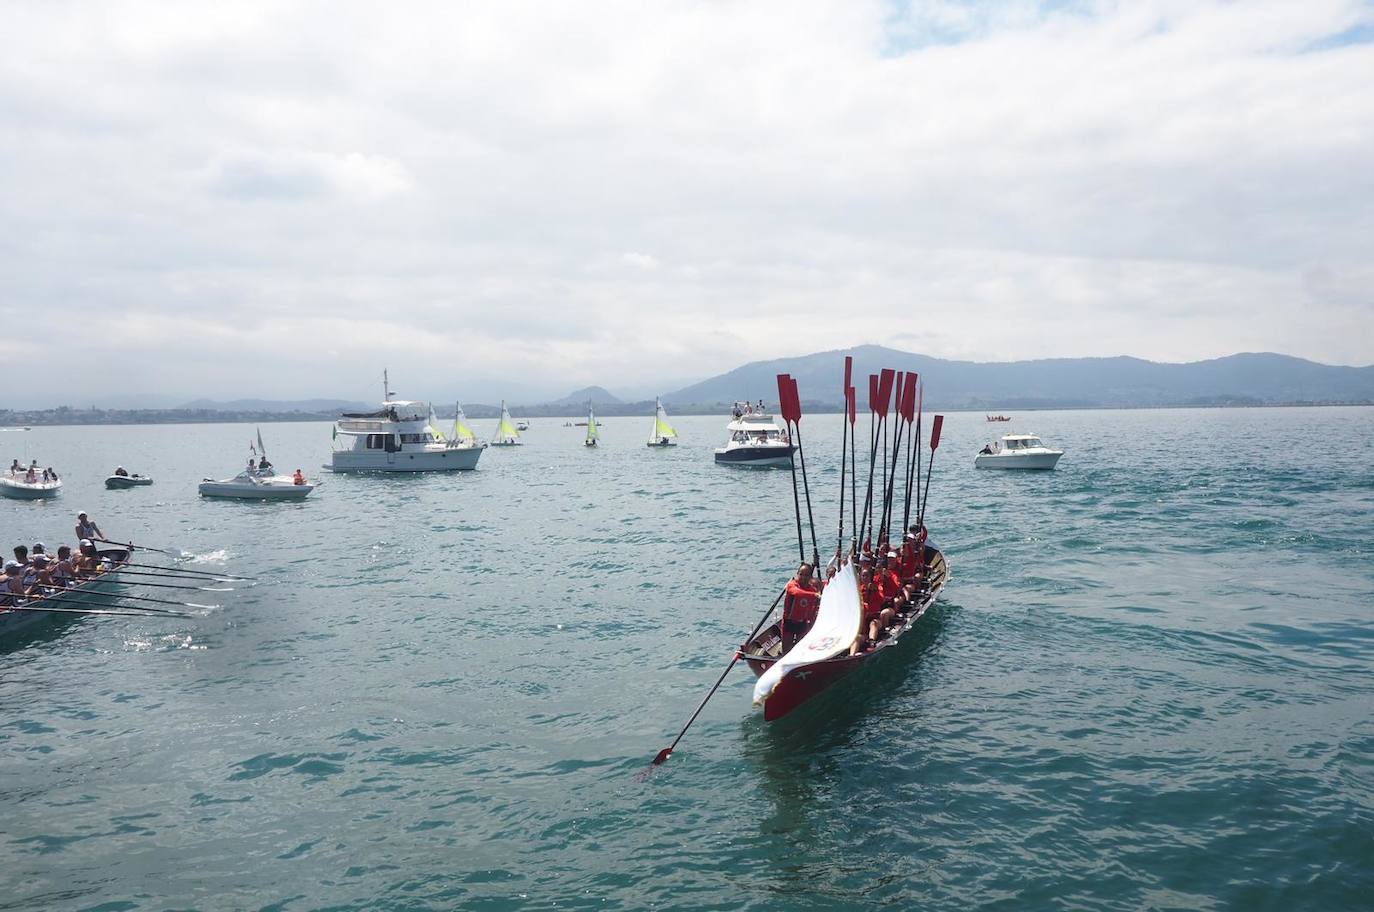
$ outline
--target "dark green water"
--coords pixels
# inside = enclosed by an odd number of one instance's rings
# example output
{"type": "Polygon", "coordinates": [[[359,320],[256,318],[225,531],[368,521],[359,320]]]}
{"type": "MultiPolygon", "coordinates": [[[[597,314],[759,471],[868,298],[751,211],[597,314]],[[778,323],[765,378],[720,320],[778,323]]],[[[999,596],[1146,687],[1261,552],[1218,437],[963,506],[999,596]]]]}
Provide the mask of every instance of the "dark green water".
{"type": "MultiPolygon", "coordinates": [[[[768,726],[748,704],[752,676],[738,668],[666,766],[644,782],[634,777],[680,727],[792,568],[796,551],[788,474],[713,466],[721,419],[679,419],[685,445],[667,453],[645,449],[650,420],[607,419],[601,450],[584,451],[579,430],[537,420],[523,450],[487,451],[476,474],[406,478],[334,478],[302,505],[201,502],[194,482],[236,470],[251,427],[56,428],[0,435],[0,458],[35,456],[65,472],[66,495],[47,505],[0,501],[0,541],[69,541],[76,509],[89,509],[108,533],[189,551],[200,565],[260,576],[258,585],[194,597],[223,606],[188,620],[93,618],[52,625],[0,650],[0,908],[8,909],[1369,909],[1374,881],[1374,409],[1038,413],[1013,423],[1069,450],[1057,472],[1032,476],[974,471],[973,452],[1005,427],[954,414],[936,464],[928,522],[951,559],[954,579],[937,607],[892,657],[794,717],[768,726]],[[117,461],[158,478],[150,489],[106,492],[100,482],[117,461]]],[[[804,421],[823,543],[834,541],[839,417],[804,421]]],[[[327,425],[265,427],[279,468],[314,467],[327,458],[327,425]]]]}

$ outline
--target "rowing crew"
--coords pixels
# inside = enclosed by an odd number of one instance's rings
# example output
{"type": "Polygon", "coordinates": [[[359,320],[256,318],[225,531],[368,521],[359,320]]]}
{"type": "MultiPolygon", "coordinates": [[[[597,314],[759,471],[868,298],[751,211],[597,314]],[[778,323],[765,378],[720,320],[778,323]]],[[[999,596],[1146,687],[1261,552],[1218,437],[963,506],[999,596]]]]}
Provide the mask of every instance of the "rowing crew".
{"type": "MultiPolygon", "coordinates": [[[[863,613],[861,628],[850,648],[849,655],[855,655],[862,649],[870,649],[918,602],[925,583],[926,572],[925,555],[926,529],[913,525],[906,534],[900,550],[891,552],[885,535],[879,539],[877,553],[868,541],[856,558],[860,569],[859,590],[863,613]]],[[[841,556],[837,554],[828,567],[825,583],[817,582],[810,563],[801,563],[795,578],[787,583],[782,623],[783,652],[787,652],[807,633],[815,621],[824,585],[838,572],[841,556]]]]}
{"type": "Polygon", "coordinates": [[[68,545],[60,546],[55,557],[49,555],[42,543],[35,543],[31,556],[28,546],[20,545],[14,548],[15,559],[5,562],[3,580],[0,580],[0,607],[11,606],[28,597],[43,596],[52,591],[70,589],[81,581],[101,575],[113,567],[113,563],[100,555],[92,541],[83,538],[76,556],[68,545]]]}

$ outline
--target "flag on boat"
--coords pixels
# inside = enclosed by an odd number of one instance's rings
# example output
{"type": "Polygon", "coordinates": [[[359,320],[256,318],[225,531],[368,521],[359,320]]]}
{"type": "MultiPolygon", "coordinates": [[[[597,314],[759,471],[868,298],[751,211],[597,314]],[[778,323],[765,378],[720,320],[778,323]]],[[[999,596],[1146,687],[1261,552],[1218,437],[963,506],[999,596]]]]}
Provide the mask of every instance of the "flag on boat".
{"type": "Polygon", "coordinates": [[[862,609],[853,562],[844,565],[836,576],[830,580],[823,593],[815,622],[807,634],[757,679],[752,702],[756,705],[763,704],[786,675],[792,671],[846,653],[861,631],[862,609]]]}

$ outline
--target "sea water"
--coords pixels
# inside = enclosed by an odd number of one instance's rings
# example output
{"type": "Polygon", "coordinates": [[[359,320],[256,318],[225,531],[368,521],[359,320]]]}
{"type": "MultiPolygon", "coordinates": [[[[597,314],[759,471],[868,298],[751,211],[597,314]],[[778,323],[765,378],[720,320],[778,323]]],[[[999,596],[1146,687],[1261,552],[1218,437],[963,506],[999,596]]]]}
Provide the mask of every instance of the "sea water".
{"type": "MultiPolygon", "coordinates": [[[[787,719],[767,725],[749,704],[752,676],[738,665],[665,766],[636,777],[676,734],[798,562],[791,473],[714,466],[724,418],[679,418],[680,447],[645,448],[653,419],[605,418],[601,447],[583,448],[583,430],[536,418],[521,448],[487,450],[476,472],[412,477],[333,476],[305,502],[269,504],[199,499],[198,480],[232,475],[248,458],[252,426],[61,427],[5,435],[1,458],[55,465],[67,487],[54,502],[0,501],[0,543],[70,543],[76,510],[87,509],[109,536],[191,554],[188,566],[256,577],[215,591],[124,590],[217,606],[181,618],[90,617],[51,623],[0,646],[0,908],[8,910],[245,909],[1370,909],[1374,893],[1374,408],[1033,412],[991,425],[979,414],[949,414],[931,478],[927,520],[954,573],[937,606],[892,653],[787,719]],[[979,472],[971,463],[982,444],[1008,431],[1035,432],[1067,453],[1053,473],[979,472]],[[153,487],[107,492],[102,480],[119,463],[157,479],[153,487]]],[[[838,531],[840,416],[807,416],[802,424],[818,548],[833,551],[838,531]]],[[[330,448],[328,424],[265,425],[262,433],[278,469],[318,474],[330,448]]]]}

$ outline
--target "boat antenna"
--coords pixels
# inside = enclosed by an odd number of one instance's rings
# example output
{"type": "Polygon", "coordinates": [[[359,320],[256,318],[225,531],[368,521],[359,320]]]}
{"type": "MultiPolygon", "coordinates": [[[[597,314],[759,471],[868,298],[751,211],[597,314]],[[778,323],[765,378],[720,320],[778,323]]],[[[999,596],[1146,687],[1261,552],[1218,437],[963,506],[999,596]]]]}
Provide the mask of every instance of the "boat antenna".
{"type": "Polygon", "coordinates": [[[388,373],[386,369],[384,369],[383,377],[384,397],[384,402],[389,402],[392,398],[392,392],[390,391],[388,373]]]}

